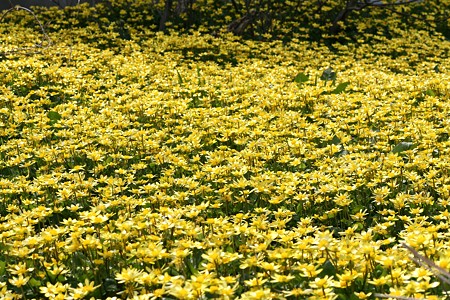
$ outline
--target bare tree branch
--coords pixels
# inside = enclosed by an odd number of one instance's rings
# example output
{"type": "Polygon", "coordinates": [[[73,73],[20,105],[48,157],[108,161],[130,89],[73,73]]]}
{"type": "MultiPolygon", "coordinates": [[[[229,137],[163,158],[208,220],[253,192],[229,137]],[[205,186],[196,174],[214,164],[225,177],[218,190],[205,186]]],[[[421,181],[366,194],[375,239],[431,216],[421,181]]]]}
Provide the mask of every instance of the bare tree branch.
{"type": "Polygon", "coordinates": [[[384,7],[388,7],[406,5],[417,2],[422,1],[420,0],[413,0],[403,1],[393,2],[383,3],[382,1],[374,0],[376,1],[370,0],[372,1],[365,1],[369,6],[384,7]]]}
{"type": "Polygon", "coordinates": [[[242,11],[241,10],[235,0],[231,0],[231,2],[237,14],[238,14],[242,11]]]}
{"type": "Polygon", "coordinates": [[[173,0],[166,0],[165,3],[165,7],[163,13],[161,17],[159,28],[160,31],[165,31],[166,29],[166,23],[168,19],[170,12],[170,10],[172,6],[173,0]]]}
{"type": "Polygon", "coordinates": [[[410,14],[404,13],[397,10],[392,7],[384,7],[387,9],[393,12],[394,13],[399,14],[399,15],[407,17],[407,18],[416,20],[424,22],[429,26],[433,28],[435,28],[435,26],[429,22],[426,18],[422,18],[415,16],[414,16],[410,14]]]}
{"type": "Polygon", "coordinates": [[[351,11],[358,11],[363,9],[367,7],[389,7],[405,5],[421,1],[422,0],[410,0],[394,2],[390,2],[386,3],[381,0],[364,0],[364,2],[352,1],[347,1],[345,9],[341,10],[333,21],[331,28],[331,32],[336,33],[339,29],[339,22],[344,21],[351,11]]]}

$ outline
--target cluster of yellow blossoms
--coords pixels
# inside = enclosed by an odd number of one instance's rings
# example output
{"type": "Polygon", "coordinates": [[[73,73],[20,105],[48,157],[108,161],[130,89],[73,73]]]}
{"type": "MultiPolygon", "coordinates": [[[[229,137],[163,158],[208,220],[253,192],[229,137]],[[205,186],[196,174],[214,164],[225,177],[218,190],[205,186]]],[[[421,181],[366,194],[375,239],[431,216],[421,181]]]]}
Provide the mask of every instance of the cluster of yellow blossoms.
{"type": "MultiPolygon", "coordinates": [[[[115,33],[93,26],[48,31],[54,45],[30,55],[13,52],[0,59],[0,299],[80,299],[84,298],[183,299],[369,299],[378,294],[433,299],[442,296],[444,288],[431,271],[415,264],[400,243],[408,244],[446,269],[450,267],[450,160],[450,42],[438,35],[409,30],[390,40],[380,37],[370,43],[333,44],[333,50],[317,44],[295,40],[287,43],[245,41],[223,32],[218,36],[194,33],[187,35],[130,31],[131,39],[122,39],[115,33]],[[328,80],[322,74],[331,67],[336,78],[328,80]],[[335,87],[348,81],[348,85],[339,92],[335,87]]],[[[0,24],[0,51],[11,51],[40,39],[40,32],[29,27],[32,18],[24,13],[22,22],[0,24]]],[[[80,13],[89,13],[89,8],[81,7],[80,13]]]]}

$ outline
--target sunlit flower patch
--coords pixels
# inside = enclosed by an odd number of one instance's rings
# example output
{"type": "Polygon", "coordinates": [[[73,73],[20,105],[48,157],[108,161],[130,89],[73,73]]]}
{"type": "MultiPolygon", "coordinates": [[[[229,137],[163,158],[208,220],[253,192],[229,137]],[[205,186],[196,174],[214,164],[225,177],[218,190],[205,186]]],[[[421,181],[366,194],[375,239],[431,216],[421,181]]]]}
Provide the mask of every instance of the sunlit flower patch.
{"type": "MultiPolygon", "coordinates": [[[[49,32],[53,45],[34,54],[11,53],[0,59],[0,297],[7,299],[80,299],[84,298],[189,299],[369,299],[378,294],[431,299],[442,296],[445,287],[430,270],[415,264],[401,242],[409,245],[444,269],[449,269],[450,127],[450,103],[449,42],[440,36],[413,30],[398,33],[396,38],[365,43],[334,44],[334,49],[300,40],[264,42],[246,41],[225,32],[217,36],[196,32],[189,34],[165,34],[130,29],[130,39],[121,38],[113,24],[107,27],[89,23],[68,29],[62,25],[70,18],[55,9],[55,23],[49,32]]],[[[40,33],[30,28],[26,12],[17,13],[22,22],[1,23],[1,51],[9,51],[38,38],[40,33]]],[[[76,12],[85,18],[97,12],[82,5],[76,12]]]]}

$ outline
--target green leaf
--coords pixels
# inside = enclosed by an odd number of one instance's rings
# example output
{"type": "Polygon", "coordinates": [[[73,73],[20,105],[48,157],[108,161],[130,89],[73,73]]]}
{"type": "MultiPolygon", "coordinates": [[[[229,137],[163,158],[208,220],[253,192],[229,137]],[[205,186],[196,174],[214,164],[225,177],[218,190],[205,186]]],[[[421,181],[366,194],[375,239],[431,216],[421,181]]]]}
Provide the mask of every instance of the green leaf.
{"type": "Polygon", "coordinates": [[[351,213],[354,214],[364,210],[366,207],[360,204],[355,205],[353,208],[352,206],[351,213]]]}
{"type": "Polygon", "coordinates": [[[326,275],[331,276],[337,275],[336,274],[336,269],[333,264],[332,264],[330,260],[328,260],[320,267],[322,268],[322,272],[320,274],[322,277],[326,275]]]}
{"type": "Polygon", "coordinates": [[[335,134],[332,139],[330,144],[338,145],[341,144],[341,141],[335,134]]]}
{"type": "Polygon", "coordinates": [[[114,161],[113,157],[109,156],[104,160],[104,165],[108,165],[110,163],[114,161]]]}
{"type": "Polygon", "coordinates": [[[354,294],[348,295],[344,293],[338,293],[339,299],[346,300],[358,300],[359,298],[354,294]]]}
{"type": "Polygon", "coordinates": [[[40,287],[41,285],[41,281],[34,279],[36,278],[31,278],[28,283],[33,287],[40,287]]]}
{"type": "Polygon", "coordinates": [[[6,262],[4,261],[0,261],[0,276],[3,276],[5,274],[6,270],[6,262]]]}
{"type": "Polygon", "coordinates": [[[435,92],[433,90],[429,89],[426,91],[426,95],[434,97],[435,96],[436,96],[435,92]]]}
{"type": "Polygon", "coordinates": [[[191,273],[191,274],[196,275],[198,275],[198,270],[196,270],[194,266],[189,259],[185,259],[187,260],[185,262],[188,268],[191,273]]]}
{"type": "Polygon", "coordinates": [[[109,278],[105,278],[103,285],[103,289],[104,288],[106,293],[108,294],[112,293],[111,294],[117,293],[119,290],[118,284],[114,278],[107,277],[109,278]]]}
{"type": "Polygon", "coordinates": [[[299,73],[294,77],[293,81],[297,83],[303,83],[308,81],[309,79],[309,77],[303,73],[299,73]]]}
{"type": "Polygon", "coordinates": [[[401,152],[413,149],[416,147],[416,144],[415,144],[411,142],[401,142],[397,144],[392,150],[393,153],[401,153],[401,152]]]}
{"type": "Polygon", "coordinates": [[[348,82],[343,82],[345,83],[341,83],[330,93],[337,94],[342,93],[347,87],[350,83],[348,82]]]}
{"type": "Polygon", "coordinates": [[[57,112],[53,111],[49,111],[47,114],[47,116],[50,120],[50,123],[53,124],[60,120],[61,119],[61,115],[57,112]]]}
{"type": "Polygon", "coordinates": [[[183,83],[183,79],[181,75],[178,70],[176,70],[178,79],[178,82],[181,86],[183,83]]]}
{"type": "Polygon", "coordinates": [[[8,245],[3,243],[0,243],[0,252],[6,251],[7,250],[11,248],[12,247],[8,245]]]}
{"type": "Polygon", "coordinates": [[[434,67],[434,71],[437,73],[441,73],[440,68],[439,70],[439,65],[437,65],[434,67]]]}
{"type": "Polygon", "coordinates": [[[356,227],[356,231],[360,231],[360,230],[364,229],[364,224],[360,222],[357,222],[355,223],[356,227]]]}

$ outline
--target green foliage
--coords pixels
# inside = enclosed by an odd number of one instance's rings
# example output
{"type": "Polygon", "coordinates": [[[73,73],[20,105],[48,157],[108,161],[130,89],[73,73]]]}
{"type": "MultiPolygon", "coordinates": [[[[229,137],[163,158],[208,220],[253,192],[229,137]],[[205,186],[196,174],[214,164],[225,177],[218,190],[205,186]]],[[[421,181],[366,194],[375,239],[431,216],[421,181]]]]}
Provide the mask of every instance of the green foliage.
{"type": "Polygon", "coordinates": [[[335,94],[339,94],[345,91],[345,90],[350,83],[348,82],[343,82],[345,83],[341,83],[330,93],[335,94]]]}
{"type": "Polygon", "coordinates": [[[414,149],[414,148],[418,145],[412,142],[401,142],[394,146],[393,150],[392,148],[392,153],[401,153],[405,151],[414,149]]]}
{"type": "Polygon", "coordinates": [[[56,123],[60,120],[62,116],[57,112],[53,111],[49,111],[47,114],[47,116],[50,120],[50,125],[52,125],[56,123]]]}
{"type": "Polygon", "coordinates": [[[0,260],[0,277],[5,275],[6,271],[6,262],[2,260],[0,260]]]}
{"type": "Polygon", "coordinates": [[[183,85],[184,81],[183,78],[178,70],[176,70],[177,75],[178,83],[180,86],[183,85]]]}
{"type": "Polygon", "coordinates": [[[309,77],[303,73],[299,73],[294,77],[293,81],[300,84],[308,81],[309,79],[309,77]]]}

